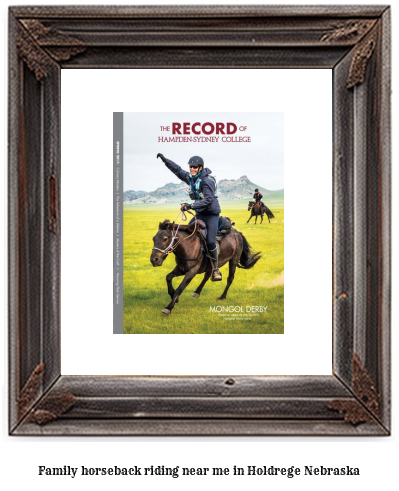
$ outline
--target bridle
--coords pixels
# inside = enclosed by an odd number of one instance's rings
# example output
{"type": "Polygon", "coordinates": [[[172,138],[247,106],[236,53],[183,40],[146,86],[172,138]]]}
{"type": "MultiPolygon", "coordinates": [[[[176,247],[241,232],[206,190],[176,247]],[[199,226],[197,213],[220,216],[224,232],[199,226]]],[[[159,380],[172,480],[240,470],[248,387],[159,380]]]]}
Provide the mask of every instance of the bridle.
{"type": "Polygon", "coordinates": [[[187,217],[185,212],[181,210],[176,217],[172,224],[172,227],[181,213],[181,217],[179,223],[177,227],[174,235],[168,247],[163,250],[153,246],[152,250],[156,250],[160,251],[163,255],[168,255],[173,252],[177,248],[180,243],[194,235],[197,230],[197,221],[196,217],[192,212],[188,211],[186,212],[192,214],[195,221],[194,225],[194,229],[192,233],[188,236],[181,240],[177,235],[179,229],[182,221],[186,221],[187,217]],[[174,246],[173,244],[175,240],[178,240],[174,246]]]}

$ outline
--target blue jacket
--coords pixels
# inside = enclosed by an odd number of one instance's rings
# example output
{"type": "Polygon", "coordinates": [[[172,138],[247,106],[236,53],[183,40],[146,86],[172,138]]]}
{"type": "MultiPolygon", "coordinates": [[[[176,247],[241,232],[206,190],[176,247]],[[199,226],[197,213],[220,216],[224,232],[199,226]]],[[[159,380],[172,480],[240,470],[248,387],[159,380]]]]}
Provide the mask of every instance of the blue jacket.
{"type": "MultiPolygon", "coordinates": [[[[219,214],[221,211],[219,203],[216,197],[214,196],[215,192],[215,184],[213,180],[207,177],[212,172],[207,168],[203,168],[200,176],[201,182],[201,191],[203,195],[203,199],[197,200],[192,204],[192,208],[198,213],[203,214],[219,214]]],[[[196,180],[196,177],[193,178],[189,172],[185,171],[178,165],[168,159],[166,159],[165,165],[181,180],[189,185],[192,179],[196,180]]]]}

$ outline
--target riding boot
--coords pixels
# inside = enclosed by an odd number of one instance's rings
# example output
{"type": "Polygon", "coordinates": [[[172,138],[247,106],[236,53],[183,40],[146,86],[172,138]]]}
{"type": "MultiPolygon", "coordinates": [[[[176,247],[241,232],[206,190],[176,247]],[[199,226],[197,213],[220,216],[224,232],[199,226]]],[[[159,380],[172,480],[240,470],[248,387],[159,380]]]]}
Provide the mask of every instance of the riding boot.
{"type": "Polygon", "coordinates": [[[222,277],[221,273],[218,268],[218,250],[217,248],[213,249],[215,250],[209,251],[214,266],[214,270],[212,272],[211,281],[221,281],[222,277]]]}

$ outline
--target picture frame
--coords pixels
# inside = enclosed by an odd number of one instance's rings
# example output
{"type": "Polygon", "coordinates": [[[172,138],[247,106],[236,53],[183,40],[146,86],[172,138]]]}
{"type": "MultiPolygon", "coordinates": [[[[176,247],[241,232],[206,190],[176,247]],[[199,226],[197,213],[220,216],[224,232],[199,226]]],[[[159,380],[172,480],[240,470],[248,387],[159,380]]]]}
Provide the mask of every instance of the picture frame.
{"type": "Polygon", "coordinates": [[[108,6],[10,7],[9,14],[9,431],[10,435],[312,435],[357,436],[390,435],[390,294],[391,290],[390,43],[390,6],[359,6],[289,6],[108,6]],[[250,68],[325,68],[333,70],[334,83],[333,104],[333,205],[332,372],[330,376],[167,376],[63,376],[60,372],[60,327],[61,183],[60,132],[61,69],[89,68],[250,68]]]}

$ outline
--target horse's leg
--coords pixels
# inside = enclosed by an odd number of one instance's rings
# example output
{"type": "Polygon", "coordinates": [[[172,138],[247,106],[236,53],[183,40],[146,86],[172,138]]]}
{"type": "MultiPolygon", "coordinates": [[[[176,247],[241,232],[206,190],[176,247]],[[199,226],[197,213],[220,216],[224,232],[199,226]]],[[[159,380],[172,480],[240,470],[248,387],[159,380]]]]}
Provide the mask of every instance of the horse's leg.
{"type": "Polygon", "coordinates": [[[252,217],[253,215],[253,214],[252,212],[247,222],[245,223],[248,223],[252,217]]]}
{"type": "Polygon", "coordinates": [[[261,225],[263,221],[263,213],[261,213],[261,223],[260,221],[261,225]]]}
{"type": "Polygon", "coordinates": [[[204,275],[204,277],[202,281],[198,287],[192,295],[194,297],[199,297],[204,286],[209,279],[211,275],[211,271],[206,271],[204,275]]]}
{"type": "Polygon", "coordinates": [[[222,300],[226,299],[226,296],[229,289],[234,279],[236,267],[238,262],[236,258],[234,256],[229,262],[229,273],[227,281],[227,284],[223,293],[217,300],[222,300]]]}
{"type": "Polygon", "coordinates": [[[180,276],[184,274],[185,273],[180,270],[177,265],[166,277],[166,279],[168,290],[168,294],[170,295],[171,299],[173,299],[175,292],[175,291],[172,285],[172,281],[174,277],[180,276]]]}
{"type": "Polygon", "coordinates": [[[186,273],[182,282],[181,283],[175,291],[172,300],[167,307],[166,307],[161,311],[165,314],[170,314],[175,304],[178,301],[179,297],[183,291],[186,287],[196,275],[198,271],[200,264],[199,264],[187,272],[186,273]]]}
{"type": "Polygon", "coordinates": [[[256,226],[258,216],[256,213],[255,218],[255,224],[256,226]]]}

